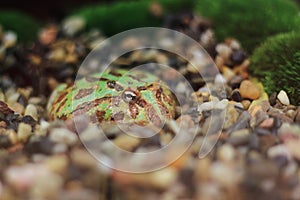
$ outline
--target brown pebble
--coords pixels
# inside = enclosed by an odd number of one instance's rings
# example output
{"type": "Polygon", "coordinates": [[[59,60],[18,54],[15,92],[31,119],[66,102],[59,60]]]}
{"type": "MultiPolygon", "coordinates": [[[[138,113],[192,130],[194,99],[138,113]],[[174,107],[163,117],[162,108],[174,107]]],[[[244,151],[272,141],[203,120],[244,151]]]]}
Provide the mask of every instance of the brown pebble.
{"type": "Polygon", "coordinates": [[[0,102],[0,112],[4,114],[8,114],[13,113],[15,112],[10,108],[8,106],[5,102],[1,101],[0,102]]]}
{"type": "Polygon", "coordinates": [[[251,103],[249,100],[244,100],[241,102],[245,110],[249,110],[248,109],[251,103]]]}
{"type": "Polygon", "coordinates": [[[294,121],[297,123],[300,123],[300,105],[296,111],[296,115],[295,113],[294,121]]]}
{"type": "Polygon", "coordinates": [[[253,100],[258,99],[260,97],[260,93],[259,89],[255,84],[248,80],[245,80],[241,83],[240,88],[240,93],[243,98],[245,98],[253,100]]]}

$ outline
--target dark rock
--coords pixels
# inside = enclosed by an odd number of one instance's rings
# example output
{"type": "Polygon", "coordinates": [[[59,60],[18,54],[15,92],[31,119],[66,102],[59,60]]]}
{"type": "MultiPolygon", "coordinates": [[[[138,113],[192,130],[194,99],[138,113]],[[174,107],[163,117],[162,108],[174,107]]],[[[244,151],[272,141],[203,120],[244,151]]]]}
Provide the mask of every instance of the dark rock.
{"type": "Polygon", "coordinates": [[[29,115],[27,115],[23,117],[21,121],[22,122],[23,122],[32,126],[34,126],[38,123],[29,115]]]}
{"type": "Polygon", "coordinates": [[[235,51],[231,54],[230,58],[234,65],[238,65],[242,63],[246,58],[246,56],[245,52],[241,50],[236,50],[238,51],[235,51]]]}
{"type": "Polygon", "coordinates": [[[242,98],[238,89],[236,89],[232,91],[231,96],[232,100],[237,101],[235,102],[239,102],[243,100],[243,98],[242,98]]]}
{"type": "Polygon", "coordinates": [[[49,155],[52,153],[52,149],[54,145],[54,143],[47,137],[41,137],[40,139],[39,137],[37,141],[28,142],[24,147],[24,151],[30,154],[40,153],[44,154],[49,155]]]}
{"type": "Polygon", "coordinates": [[[229,84],[232,88],[233,89],[239,88],[242,81],[243,81],[243,77],[241,76],[234,76],[229,82],[229,84]]]}
{"type": "Polygon", "coordinates": [[[276,103],[277,95],[276,91],[275,93],[271,94],[269,98],[269,102],[271,106],[274,106],[276,103]]]}
{"type": "Polygon", "coordinates": [[[11,146],[12,144],[8,136],[6,135],[0,135],[0,149],[5,148],[7,148],[11,146]]]}

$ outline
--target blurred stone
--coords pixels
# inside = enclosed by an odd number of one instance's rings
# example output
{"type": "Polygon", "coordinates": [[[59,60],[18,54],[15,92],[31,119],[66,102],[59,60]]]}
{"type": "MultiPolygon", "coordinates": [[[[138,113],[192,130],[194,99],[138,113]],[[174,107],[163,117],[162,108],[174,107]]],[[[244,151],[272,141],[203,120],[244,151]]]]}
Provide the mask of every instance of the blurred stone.
{"type": "Polygon", "coordinates": [[[24,123],[20,123],[18,127],[18,131],[17,133],[19,141],[26,142],[28,138],[32,133],[32,127],[29,125],[24,123]]]}
{"type": "Polygon", "coordinates": [[[26,107],[24,114],[24,115],[28,115],[32,117],[33,117],[33,119],[37,121],[38,119],[38,112],[36,106],[32,104],[28,104],[26,107]]]}
{"type": "Polygon", "coordinates": [[[53,128],[50,133],[50,139],[55,142],[62,143],[64,143],[68,145],[75,145],[73,144],[77,143],[78,139],[77,135],[74,133],[65,128],[53,128]]]}
{"type": "Polygon", "coordinates": [[[64,33],[69,36],[73,36],[77,33],[85,28],[86,24],[85,20],[82,17],[78,16],[73,16],[64,20],[63,25],[62,23],[62,28],[64,33]]]}
{"type": "Polygon", "coordinates": [[[260,92],[258,88],[255,84],[248,80],[245,80],[241,83],[240,88],[240,93],[243,98],[247,98],[253,100],[258,99],[260,95],[260,92]]]}

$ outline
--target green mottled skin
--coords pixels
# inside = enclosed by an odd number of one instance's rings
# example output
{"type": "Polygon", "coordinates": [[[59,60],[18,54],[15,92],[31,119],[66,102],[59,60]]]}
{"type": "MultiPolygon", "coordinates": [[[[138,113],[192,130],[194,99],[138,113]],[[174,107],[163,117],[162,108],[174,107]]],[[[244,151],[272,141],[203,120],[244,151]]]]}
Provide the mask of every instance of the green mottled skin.
{"type": "Polygon", "coordinates": [[[72,117],[84,114],[90,116],[93,122],[113,122],[117,121],[127,123],[135,123],[141,125],[145,125],[150,122],[156,125],[161,124],[166,119],[174,118],[175,112],[175,100],[170,90],[153,75],[143,72],[138,71],[114,70],[113,72],[98,74],[93,74],[88,77],[83,78],[79,80],[74,84],[69,86],[61,85],[55,90],[56,94],[55,97],[52,97],[52,101],[48,107],[49,115],[51,119],[61,119],[66,120],[72,117]]]}

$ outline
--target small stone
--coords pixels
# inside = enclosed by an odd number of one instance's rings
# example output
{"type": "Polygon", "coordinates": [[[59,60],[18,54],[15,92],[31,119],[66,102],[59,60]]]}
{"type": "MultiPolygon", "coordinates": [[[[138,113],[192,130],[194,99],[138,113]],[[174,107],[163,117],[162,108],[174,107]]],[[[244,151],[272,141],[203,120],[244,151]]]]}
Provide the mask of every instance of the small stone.
{"type": "Polygon", "coordinates": [[[50,133],[50,139],[55,142],[62,143],[64,143],[71,146],[72,145],[74,145],[78,140],[78,138],[76,134],[72,132],[65,128],[53,128],[50,133]]]}
{"type": "Polygon", "coordinates": [[[291,156],[292,157],[290,153],[288,147],[287,149],[286,145],[281,144],[279,145],[273,146],[269,148],[267,153],[268,157],[273,158],[280,156],[284,156],[289,160],[291,160],[291,156]]]}
{"type": "Polygon", "coordinates": [[[39,34],[39,41],[44,45],[48,45],[54,42],[56,39],[58,31],[58,27],[54,25],[48,25],[47,27],[43,28],[39,34]]]}
{"type": "Polygon", "coordinates": [[[232,91],[231,96],[232,100],[236,101],[237,102],[243,101],[242,100],[242,98],[240,93],[238,89],[236,89],[232,91]]]}
{"type": "Polygon", "coordinates": [[[245,110],[248,110],[249,107],[251,103],[252,102],[248,100],[244,100],[241,102],[245,110]]]}
{"type": "Polygon", "coordinates": [[[271,106],[274,106],[276,103],[277,95],[276,91],[275,93],[272,93],[269,98],[269,102],[271,106]]]}
{"type": "Polygon", "coordinates": [[[259,127],[262,128],[268,128],[266,129],[271,128],[272,128],[274,124],[274,118],[267,118],[269,119],[265,119],[262,123],[260,123],[259,127]]]}
{"type": "Polygon", "coordinates": [[[277,96],[278,100],[284,105],[290,105],[290,103],[287,93],[285,91],[281,90],[277,96]]]}
{"type": "Polygon", "coordinates": [[[12,129],[8,129],[7,131],[6,129],[6,134],[7,134],[12,144],[16,144],[18,141],[18,137],[16,131],[12,129]]]}
{"type": "Polygon", "coordinates": [[[230,87],[233,89],[239,88],[242,81],[243,81],[243,77],[238,75],[233,77],[232,78],[229,82],[230,87]]]}
{"type": "Polygon", "coordinates": [[[26,142],[28,138],[32,133],[32,127],[29,125],[22,122],[23,123],[20,123],[18,127],[18,131],[17,133],[19,141],[26,142]]]}
{"type": "Polygon", "coordinates": [[[68,18],[63,22],[62,27],[64,33],[69,36],[73,36],[80,31],[83,30],[86,24],[85,20],[81,17],[77,16],[73,16],[68,18]]]}
{"type": "Polygon", "coordinates": [[[35,141],[30,141],[29,143],[25,144],[24,149],[25,152],[32,154],[44,154],[48,155],[52,153],[52,149],[54,145],[54,144],[49,138],[49,137],[42,136],[37,139],[33,140],[35,141]]]}
{"type": "Polygon", "coordinates": [[[1,101],[0,102],[0,112],[6,115],[9,114],[11,114],[15,112],[10,108],[9,107],[5,102],[1,101]]]}
{"type": "Polygon", "coordinates": [[[293,157],[299,161],[300,159],[300,153],[299,148],[300,144],[300,140],[290,140],[286,142],[285,143],[285,144],[290,153],[293,157]]]}
{"type": "Polygon", "coordinates": [[[60,48],[57,48],[52,51],[47,55],[48,59],[49,59],[56,62],[62,62],[64,61],[66,57],[66,53],[64,49],[59,47],[60,48]]]}
{"type": "Polygon", "coordinates": [[[30,97],[28,101],[29,104],[32,104],[37,105],[41,103],[42,102],[42,98],[38,97],[30,97]]]}
{"type": "Polygon", "coordinates": [[[222,72],[224,77],[227,81],[228,83],[234,76],[235,78],[235,74],[232,69],[229,68],[225,66],[222,67],[222,72]]]}
{"type": "Polygon", "coordinates": [[[31,199],[58,199],[61,189],[62,191],[63,185],[63,180],[61,176],[52,172],[48,170],[44,170],[44,172],[37,173],[40,174],[34,178],[34,181],[30,189],[30,193],[31,199]]]}
{"type": "Polygon", "coordinates": [[[19,114],[23,114],[25,109],[24,110],[24,106],[21,104],[17,102],[13,102],[10,106],[12,109],[13,110],[17,113],[19,114]]]}
{"type": "Polygon", "coordinates": [[[177,119],[176,120],[176,121],[181,128],[186,128],[193,127],[194,125],[194,123],[192,117],[189,115],[182,115],[177,119]]]}
{"type": "Polygon", "coordinates": [[[3,38],[2,39],[3,44],[5,48],[10,48],[16,45],[17,41],[17,36],[14,32],[10,31],[9,31],[5,33],[3,38]]]}
{"type": "Polygon", "coordinates": [[[235,155],[235,151],[233,147],[229,144],[226,144],[222,145],[222,146],[218,148],[217,155],[218,159],[219,159],[224,162],[232,162],[234,160],[236,153],[235,155]]]}
{"type": "Polygon", "coordinates": [[[96,168],[97,166],[97,160],[95,160],[89,152],[85,150],[81,149],[75,149],[73,150],[72,150],[70,155],[71,157],[72,162],[77,166],[84,169],[89,169],[96,168]]]}
{"type": "Polygon", "coordinates": [[[132,152],[130,151],[132,151],[137,147],[140,142],[140,139],[126,134],[123,134],[119,136],[113,141],[115,145],[116,145],[120,148],[126,151],[132,152]]]}
{"type": "Polygon", "coordinates": [[[38,119],[38,112],[36,106],[32,104],[28,104],[26,107],[24,115],[28,115],[32,117],[33,119],[37,121],[38,119]]]}
{"type": "Polygon", "coordinates": [[[216,46],[216,50],[219,55],[225,60],[227,60],[230,56],[232,53],[232,52],[231,48],[224,44],[219,44],[216,46]]]}
{"type": "Polygon", "coordinates": [[[3,148],[7,148],[11,146],[12,146],[12,142],[10,140],[9,136],[5,135],[2,135],[1,133],[0,138],[0,149],[3,148]]]}
{"type": "Polygon", "coordinates": [[[230,143],[235,146],[238,145],[242,145],[248,143],[249,139],[250,133],[249,129],[240,129],[242,130],[238,130],[231,133],[229,138],[228,141],[230,143]]]}
{"type": "Polygon", "coordinates": [[[227,111],[225,117],[225,121],[223,129],[226,130],[228,129],[236,123],[239,116],[239,112],[237,112],[237,111],[234,107],[234,106],[229,104],[227,107],[227,111]]]}
{"type": "Polygon", "coordinates": [[[243,98],[247,98],[253,100],[258,99],[260,97],[260,93],[259,89],[255,84],[248,80],[245,80],[241,83],[240,88],[240,93],[243,98]]]}
{"type": "Polygon", "coordinates": [[[244,51],[240,50],[236,50],[238,51],[234,51],[231,55],[230,58],[234,65],[239,65],[246,59],[246,55],[244,51]]]}
{"type": "Polygon", "coordinates": [[[61,175],[64,175],[67,170],[68,164],[68,160],[67,156],[62,154],[63,155],[54,155],[48,158],[45,162],[45,166],[51,171],[55,173],[57,173],[61,175]]]}
{"type": "Polygon", "coordinates": [[[216,85],[217,84],[225,84],[227,82],[225,78],[220,74],[217,74],[214,81],[216,85]]]}
{"type": "Polygon", "coordinates": [[[296,115],[295,113],[294,121],[297,123],[300,123],[300,105],[296,111],[296,115]]]}

